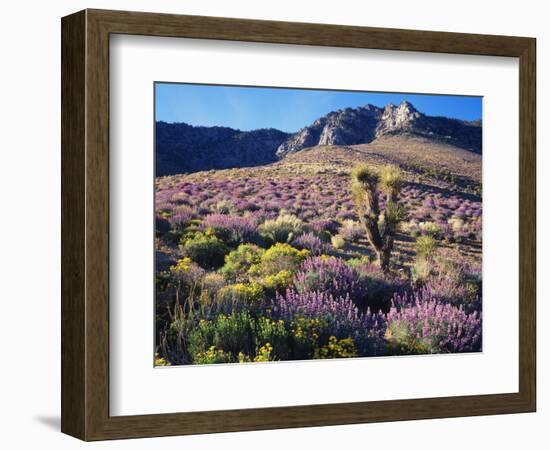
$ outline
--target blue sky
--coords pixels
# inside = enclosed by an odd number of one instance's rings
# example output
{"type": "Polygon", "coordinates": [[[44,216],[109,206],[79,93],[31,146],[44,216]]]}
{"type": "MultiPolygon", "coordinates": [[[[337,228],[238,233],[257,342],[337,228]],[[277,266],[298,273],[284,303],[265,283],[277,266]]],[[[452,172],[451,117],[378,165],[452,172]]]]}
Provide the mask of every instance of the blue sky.
{"type": "Polygon", "coordinates": [[[468,120],[476,120],[482,118],[482,97],[474,97],[438,95],[338,91],[225,86],[170,83],[156,83],[156,121],[183,122],[197,126],[225,126],[245,131],[262,128],[274,128],[288,132],[294,132],[330,112],[341,108],[362,106],[368,103],[378,106],[384,106],[389,103],[399,104],[404,100],[411,102],[418,110],[428,115],[444,116],[468,120]]]}

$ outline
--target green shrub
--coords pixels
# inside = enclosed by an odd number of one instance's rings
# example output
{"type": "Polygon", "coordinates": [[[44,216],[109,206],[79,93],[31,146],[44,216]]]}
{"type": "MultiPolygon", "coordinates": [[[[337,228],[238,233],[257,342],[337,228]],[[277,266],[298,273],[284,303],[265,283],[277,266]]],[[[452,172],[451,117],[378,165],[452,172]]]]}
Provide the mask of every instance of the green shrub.
{"type": "Polygon", "coordinates": [[[168,244],[176,246],[181,242],[182,236],[185,234],[181,231],[173,230],[171,229],[162,236],[162,240],[168,244]]]}
{"type": "Polygon", "coordinates": [[[217,298],[219,292],[226,284],[225,278],[221,274],[214,272],[210,272],[205,274],[202,280],[202,288],[201,297],[207,298],[211,301],[217,298]]]}
{"type": "Polygon", "coordinates": [[[239,313],[233,313],[227,316],[221,315],[217,317],[216,322],[214,341],[216,347],[232,353],[236,356],[241,352],[248,354],[252,353],[255,349],[255,343],[254,322],[248,312],[241,312],[239,313]]]}
{"type": "Polygon", "coordinates": [[[283,271],[287,271],[294,272],[297,268],[309,255],[309,250],[299,250],[287,244],[281,243],[277,243],[264,252],[261,256],[259,263],[252,266],[249,271],[249,274],[253,276],[262,276],[275,275],[283,271]]]}
{"type": "Polygon", "coordinates": [[[225,264],[220,271],[228,280],[237,281],[242,281],[247,279],[247,273],[251,266],[259,263],[263,254],[265,253],[265,250],[258,247],[252,244],[240,244],[237,249],[232,251],[227,255],[225,257],[225,264]]]}
{"type": "Polygon", "coordinates": [[[431,236],[425,235],[427,236],[421,236],[416,239],[416,243],[415,245],[417,253],[417,257],[426,258],[432,255],[437,247],[437,243],[435,239],[431,236]]]}
{"type": "Polygon", "coordinates": [[[411,268],[411,276],[414,282],[421,282],[425,280],[430,276],[432,271],[433,265],[431,260],[427,258],[417,258],[411,268]]]}
{"type": "Polygon", "coordinates": [[[188,239],[182,238],[182,249],[185,255],[202,267],[208,269],[218,268],[223,266],[225,256],[229,250],[224,243],[215,236],[210,231],[194,233],[191,238],[188,239]]]}
{"type": "Polygon", "coordinates": [[[369,267],[371,264],[371,262],[368,256],[364,255],[364,256],[352,258],[348,260],[345,261],[346,264],[352,268],[354,268],[358,270],[362,269],[361,270],[365,267],[369,267]]]}
{"type": "Polygon", "coordinates": [[[411,277],[416,282],[421,282],[425,280],[430,276],[433,269],[433,262],[432,258],[437,248],[437,243],[433,236],[426,235],[421,235],[416,240],[415,246],[417,254],[414,263],[411,268],[411,277]]]}
{"type": "Polygon", "coordinates": [[[303,223],[300,219],[293,215],[287,214],[281,214],[277,219],[265,221],[260,227],[260,234],[262,238],[271,243],[286,243],[290,242],[300,234],[303,232],[303,223]]]}
{"type": "MultiPolygon", "coordinates": [[[[186,345],[189,356],[194,361],[199,354],[207,352],[214,344],[216,329],[215,321],[202,320],[193,327],[188,327],[186,335],[187,337],[186,345]]],[[[171,330],[175,331],[182,327],[175,322],[171,323],[171,330]]]]}
{"type": "Polygon", "coordinates": [[[432,237],[436,239],[440,239],[442,235],[442,231],[443,231],[441,226],[435,223],[431,222],[422,222],[418,225],[421,231],[424,235],[432,237]]]}
{"type": "Polygon", "coordinates": [[[188,350],[193,361],[202,354],[208,351],[213,346],[217,350],[221,350],[226,353],[230,353],[236,361],[240,352],[248,355],[254,352],[256,347],[255,343],[254,322],[248,312],[240,312],[227,315],[219,315],[213,320],[201,320],[189,335],[188,346],[188,350]]]}
{"type": "Polygon", "coordinates": [[[406,322],[393,321],[389,323],[385,333],[386,347],[389,354],[394,355],[428,354],[433,353],[433,350],[429,344],[429,341],[417,338],[416,335],[406,322]]]}
{"type": "Polygon", "coordinates": [[[188,352],[188,338],[195,329],[196,320],[184,314],[179,314],[176,316],[170,316],[164,323],[165,329],[161,331],[159,341],[159,349],[162,357],[168,362],[173,365],[188,364],[192,361],[188,352]]]}
{"type": "Polygon", "coordinates": [[[287,360],[290,354],[289,341],[289,334],[286,328],[283,320],[276,321],[266,317],[260,317],[257,322],[256,327],[256,343],[257,347],[268,345],[272,348],[270,353],[272,357],[278,360],[287,360]]]}
{"type": "Polygon", "coordinates": [[[162,305],[162,309],[169,308],[172,314],[176,314],[176,310],[182,306],[187,312],[194,307],[195,302],[199,299],[202,281],[205,271],[188,257],[183,257],[170,267],[168,271],[164,272],[161,277],[157,277],[157,281],[163,284],[163,289],[158,294],[158,298],[157,307],[162,305]]]}

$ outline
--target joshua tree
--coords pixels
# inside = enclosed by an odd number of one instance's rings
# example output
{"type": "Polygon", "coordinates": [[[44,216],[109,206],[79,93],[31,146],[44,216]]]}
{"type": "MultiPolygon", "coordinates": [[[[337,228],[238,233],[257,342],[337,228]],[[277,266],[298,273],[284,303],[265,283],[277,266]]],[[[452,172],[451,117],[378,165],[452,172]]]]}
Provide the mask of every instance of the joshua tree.
{"type": "Polygon", "coordinates": [[[374,249],[379,265],[384,272],[389,272],[390,257],[399,223],[405,218],[405,209],[397,201],[397,197],[401,189],[403,182],[400,169],[396,166],[388,165],[377,171],[367,164],[359,164],[352,171],[352,195],[361,224],[365,229],[368,240],[374,249]],[[384,210],[381,214],[379,206],[379,198],[381,191],[385,196],[385,203],[384,210]]]}

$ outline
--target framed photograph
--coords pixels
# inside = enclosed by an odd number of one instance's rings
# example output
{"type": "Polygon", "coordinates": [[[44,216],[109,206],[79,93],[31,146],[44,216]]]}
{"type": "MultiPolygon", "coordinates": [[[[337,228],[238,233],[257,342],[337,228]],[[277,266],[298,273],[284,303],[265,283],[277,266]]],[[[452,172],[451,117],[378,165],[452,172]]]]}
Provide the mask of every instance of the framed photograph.
{"type": "Polygon", "coordinates": [[[97,10],[87,10],[62,18],[62,431],[83,441],[527,412],[536,411],[535,174],[535,39],[527,38],[97,10]]]}

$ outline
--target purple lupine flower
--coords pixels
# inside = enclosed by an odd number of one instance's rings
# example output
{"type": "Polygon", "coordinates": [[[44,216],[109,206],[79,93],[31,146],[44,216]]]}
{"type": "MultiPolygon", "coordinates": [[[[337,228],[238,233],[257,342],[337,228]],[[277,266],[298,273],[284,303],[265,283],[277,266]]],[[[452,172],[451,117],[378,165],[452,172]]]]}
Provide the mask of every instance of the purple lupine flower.
{"type": "Polygon", "coordinates": [[[343,297],[347,296],[356,304],[362,304],[366,298],[367,294],[367,288],[366,279],[356,270],[348,266],[342,259],[333,257],[329,258],[324,258],[315,257],[306,259],[294,277],[294,284],[298,292],[302,293],[319,291],[329,294],[335,297],[343,297]]]}
{"type": "Polygon", "coordinates": [[[187,206],[184,205],[175,207],[172,211],[172,215],[168,219],[173,229],[180,231],[182,231],[195,216],[193,209],[187,206]]]}
{"type": "Polygon", "coordinates": [[[299,236],[294,240],[292,244],[296,247],[300,249],[306,249],[310,251],[311,255],[315,256],[319,256],[325,254],[329,252],[330,248],[327,244],[322,241],[319,237],[312,233],[304,233],[299,236]]]}
{"type": "Polygon", "coordinates": [[[213,214],[206,216],[201,226],[202,229],[212,228],[217,235],[223,240],[232,245],[237,245],[244,242],[253,242],[257,239],[258,233],[258,228],[255,222],[252,218],[239,216],[220,214],[213,214]]]}
{"type": "Polygon", "coordinates": [[[328,232],[332,234],[338,232],[339,225],[337,221],[330,219],[323,218],[321,219],[317,219],[312,221],[308,224],[312,231],[318,234],[324,232],[328,232]]]}
{"type": "Polygon", "coordinates": [[[413,341],[415,347],[422,349],[420,353],[450,353],[473,352],[481,351],[482,345],[482,318],[481,313],[475,311],[470,314],[466,313],[463,308],[444,303],[431,296],[429,291],[424,289],[407,294],[398,295],[394,297],[393,305],[386,317],[387,321],[387,329],[386,338],[396,340],[400,346],[406,343],[408,349],[413,341]],[[395,336],[391,333],[395,330],[400,330],[395,336]]]}
{"type": "Polygon", "coordinates": [[[385,350],[383,338],[386,326],[385,316],[381,313],[372,314],[369,310],[362,314],[348,297],[335,297],[329,293],[320,291],[299,293],[292,289],[288,289],[285,295],[277,294],[272,307],[272,314],[275,319],[281,319],[288,322],[297,317],[314,318],[319,318],[326,322],[332,335],[340,339],[349,337],[353,338],[356,345],[361,354],[371,356],[382,355],[385,350]]]}

